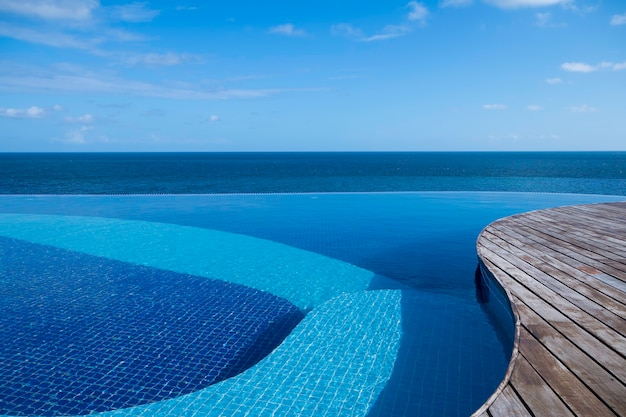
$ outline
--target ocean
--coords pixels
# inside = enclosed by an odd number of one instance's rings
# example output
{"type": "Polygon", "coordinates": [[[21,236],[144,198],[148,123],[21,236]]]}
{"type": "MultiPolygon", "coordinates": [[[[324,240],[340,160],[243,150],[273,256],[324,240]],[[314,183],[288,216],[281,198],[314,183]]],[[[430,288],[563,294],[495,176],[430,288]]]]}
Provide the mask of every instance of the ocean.
{"type": "Polygon", "coordinates": [[[0,194],[187,194],[341,192],[453,191],[502,191],[626,195],[626,152],[382,152],[286,153],[0,153],[0,194]]]}

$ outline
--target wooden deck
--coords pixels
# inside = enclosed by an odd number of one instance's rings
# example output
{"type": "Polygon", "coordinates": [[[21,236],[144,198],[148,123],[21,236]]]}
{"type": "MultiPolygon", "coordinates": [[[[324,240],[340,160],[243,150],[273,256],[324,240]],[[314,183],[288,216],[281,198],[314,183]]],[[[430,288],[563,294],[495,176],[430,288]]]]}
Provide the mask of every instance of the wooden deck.
{"type": "Polygon", "coordinates": [[[492,416],[626,416],[626,202],[565,207],[531,212],[502,219],[491,224],[480,234],[477,245],[480,260],[506,290],[517,320],[514,352],[505,378],[494,394],[473,416],[492,416]]]}

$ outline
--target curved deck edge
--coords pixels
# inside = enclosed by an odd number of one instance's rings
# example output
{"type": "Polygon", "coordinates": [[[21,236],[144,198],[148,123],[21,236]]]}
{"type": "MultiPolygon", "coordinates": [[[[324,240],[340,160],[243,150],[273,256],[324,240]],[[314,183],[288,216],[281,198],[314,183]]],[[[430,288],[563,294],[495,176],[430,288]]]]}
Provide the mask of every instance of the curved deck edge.
{"type": "Polygon", "coordinates": [[[506,374],[496,390],[472,416],[539,416],[548,415],[571,416],[626,416],[626,202],[561,207],[524,213],[497,220],[482,230],[477,241],[477,250],[480,263],[503,289],[508,298],[515,321],[515,337],[513,350],[506,374]]]}

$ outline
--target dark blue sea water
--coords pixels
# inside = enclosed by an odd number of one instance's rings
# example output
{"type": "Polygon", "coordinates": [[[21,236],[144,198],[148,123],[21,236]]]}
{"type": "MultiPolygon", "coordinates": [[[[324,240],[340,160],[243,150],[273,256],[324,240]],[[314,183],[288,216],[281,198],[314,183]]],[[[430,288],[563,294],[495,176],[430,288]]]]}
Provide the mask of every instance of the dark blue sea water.
{"type": "Polygon", "coordinates": [[[516,152],[510,153],[488,152],[439,153],[427,152],[373,152],[369,153],[70,153],[0,153],[0,194],[150,194],[154,193],[177,194],[287,192],[452,191],[515,191],[626,195],[626,152],[516,152]]]}

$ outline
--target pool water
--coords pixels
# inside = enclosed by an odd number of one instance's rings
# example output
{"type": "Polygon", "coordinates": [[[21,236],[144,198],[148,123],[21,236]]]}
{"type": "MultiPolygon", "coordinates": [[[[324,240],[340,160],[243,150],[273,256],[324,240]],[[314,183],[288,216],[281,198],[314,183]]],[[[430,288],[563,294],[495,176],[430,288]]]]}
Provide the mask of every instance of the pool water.
{"type": "Polygon", "coordinates": [[[501,298],[490,284],[477,286],[475,240],[482,228],[499,217],[530,210],[569,204],[616,201],[624,197],[513,193],[357,193],[345,194],[143,195],[117,196],[0,196],[0,364],[0,415],[21,416],[99,415],[104,416],[244,416],[468,416],[489,397],[505,374],[512,345],[512,323],[501,298]]]}

